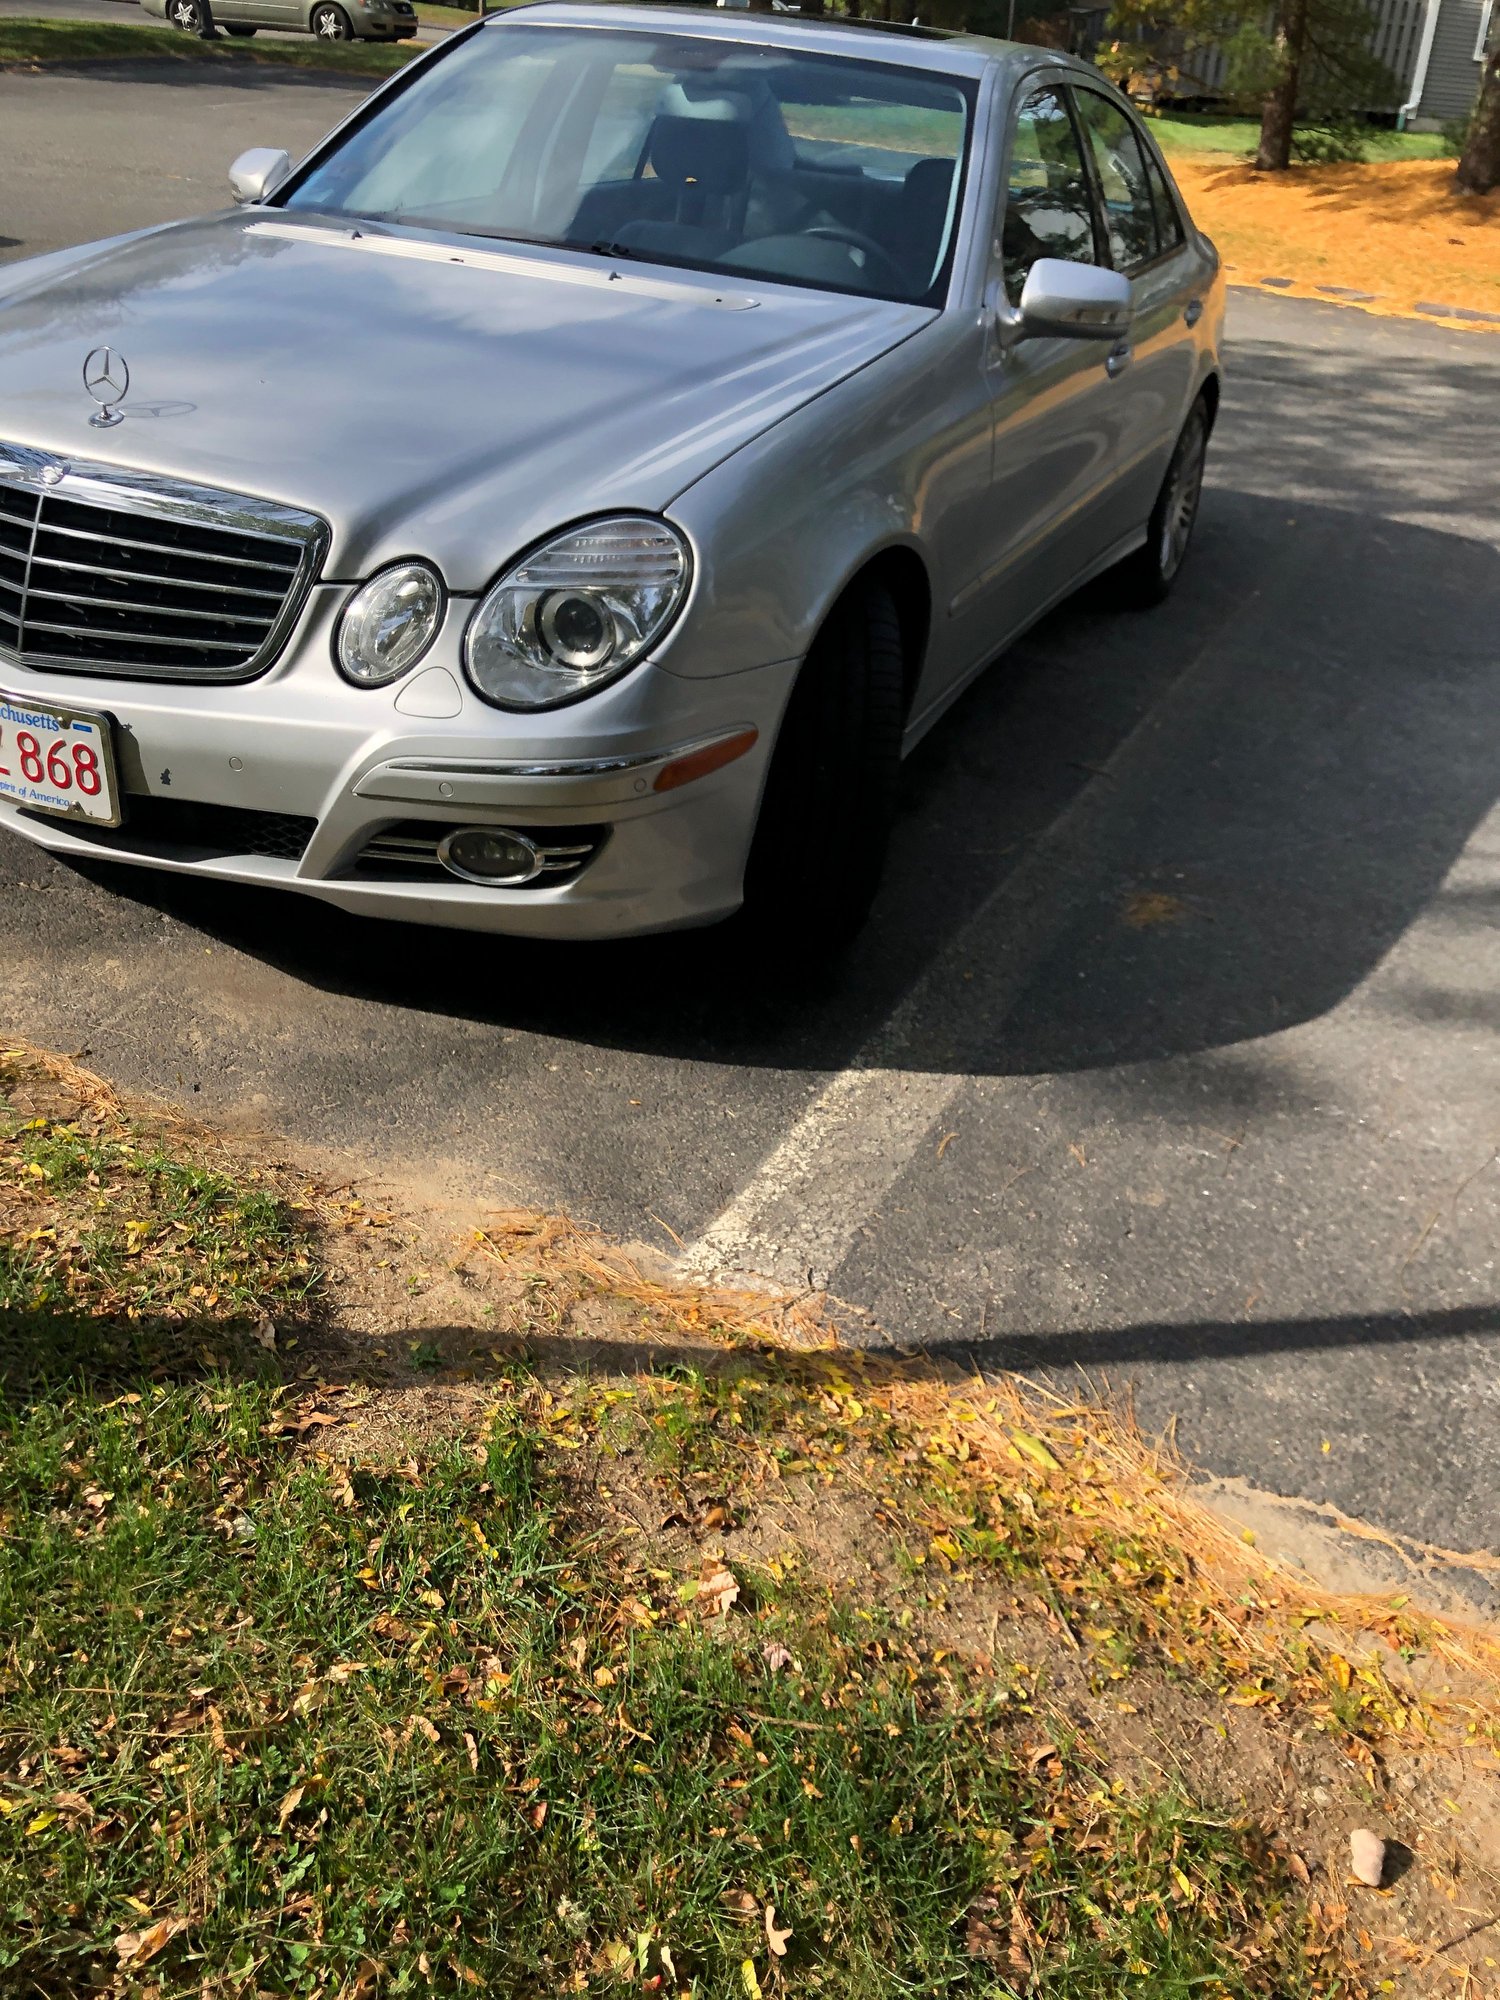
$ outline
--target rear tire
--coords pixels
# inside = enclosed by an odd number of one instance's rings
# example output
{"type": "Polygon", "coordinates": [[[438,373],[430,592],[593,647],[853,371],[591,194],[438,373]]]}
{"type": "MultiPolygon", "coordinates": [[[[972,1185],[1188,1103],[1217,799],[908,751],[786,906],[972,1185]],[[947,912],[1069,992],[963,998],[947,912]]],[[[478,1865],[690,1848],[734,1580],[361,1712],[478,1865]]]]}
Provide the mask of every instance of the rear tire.
{"type": "Polygon", "coordinates": [[[348,41],[353,39],[353,29],[349,18],[342,7],[329,3],[315,7],[310,17],[310,30],[317,39],[329,41],[348,41]]]}
{"type": "Polygon", "coordinates": [[[1186,559],[1198,513],[1211,420],[1207,399],[1200,395],[1189,413],[1176,444],[1151,516],[1144,546],[1119,565],[1114,574],[1121,602],[1136,608],[1149,608],[1163,602],[1169,596],[1186,559]]]}
{"type": "Polygon", "coordinates": [[[858,585],[836,606],[807,656],[793,689],[774,752],[746,872],[743,924],[782,951],[822,959],[850,944],[867,916],[881,880],[896,805],[904,718],[905,661],[899,619],[889,592],[879,584],[858,585]]]}

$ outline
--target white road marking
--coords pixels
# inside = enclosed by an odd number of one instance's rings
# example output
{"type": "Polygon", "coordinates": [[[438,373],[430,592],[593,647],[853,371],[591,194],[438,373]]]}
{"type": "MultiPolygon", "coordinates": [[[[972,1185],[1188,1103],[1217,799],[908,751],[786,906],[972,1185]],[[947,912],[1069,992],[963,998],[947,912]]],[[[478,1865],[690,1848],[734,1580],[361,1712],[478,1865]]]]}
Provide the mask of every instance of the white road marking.
{"type": "MultiPolygon", "coordinates": [[[[847,1067],[832,1077],[739,1193],[688,1248],[680,1267],[690,1279],[764,1278],[792,1288],[828,1289],[856,1240],[972,1076],[960,1045],[945,1068],[935,1071],[916,1060],[919,1050],[930,1064],[931,1025],[972,973],[972,1010],[960,1034],[973,1057],[980,1039],[990,1043],[1056,943],[1074,911],[1107,881],[1120,822],[1132,813],[1154,758],[1172,754],[1160,746],[1161,727],[1154,708],[1120,744],[1101,770],[1039,837],[1029,853],[943,949],[847,1067]]],[[[1179,699],[1220,645],[1216,629],[1170,691],[1179,699]]]]}

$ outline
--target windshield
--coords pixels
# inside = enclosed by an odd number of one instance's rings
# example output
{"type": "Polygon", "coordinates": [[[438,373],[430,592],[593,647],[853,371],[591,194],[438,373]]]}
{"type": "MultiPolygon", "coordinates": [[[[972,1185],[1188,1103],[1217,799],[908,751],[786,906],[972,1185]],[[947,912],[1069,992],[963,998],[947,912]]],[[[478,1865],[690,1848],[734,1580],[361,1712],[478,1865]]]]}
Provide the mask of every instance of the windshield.
{"type": "Polygon", "coordinates": [[[945,294],[973,105],[973,83],[878,62],[794,52],[720,39],[509,23],[481,30],[417,75],[298,183],[286,207],[527,242],[939,306],[945,294]]]}

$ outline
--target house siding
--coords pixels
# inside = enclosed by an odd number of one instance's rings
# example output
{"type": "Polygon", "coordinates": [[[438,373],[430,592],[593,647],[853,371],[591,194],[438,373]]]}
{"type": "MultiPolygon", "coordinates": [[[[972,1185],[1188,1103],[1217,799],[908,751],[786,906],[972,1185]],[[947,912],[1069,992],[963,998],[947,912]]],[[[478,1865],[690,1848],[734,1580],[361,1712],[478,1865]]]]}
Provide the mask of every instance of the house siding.
{"type": "Polygon", "coordinates": [[[1483,0],[1442,0],[1421,100],[1414,116],[1423,120],[1444,121],[1465,116],[1476,101],[1481,65],[1474,59],[1483,11],[1483,0]]]}
{"type": "MultiPolygon", "coordinates": [[[[1413,110],[1412,119],[1436,125],[1467,113],[1476,99],[1480,66],[1473,60],[1485,0],[1439,0],[1439,14],[1421,104],[1413,110]]],[[[1370,39],[1371,49],[1393,76],[1397,92],[1388,103],[1368,105],[1370,112],[1391,112],[1405,104],[1411,95],[1427,12],[1427,0],[1373,0],[1371,10],[1375,23],[1370,39]]],[[[1226,88],[1227,60],[1218,45],[1197,48],[1180,58],[1182,75],[1171,95],[1215,97],[1226,88]]]]}

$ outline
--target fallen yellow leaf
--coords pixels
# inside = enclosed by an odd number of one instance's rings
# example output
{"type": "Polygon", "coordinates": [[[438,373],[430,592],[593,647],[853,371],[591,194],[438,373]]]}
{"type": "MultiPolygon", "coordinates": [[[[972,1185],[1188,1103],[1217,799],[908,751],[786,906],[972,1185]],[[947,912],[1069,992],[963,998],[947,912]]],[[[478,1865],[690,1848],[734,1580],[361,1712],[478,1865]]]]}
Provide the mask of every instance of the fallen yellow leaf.
{"type": "Polygon", "coordinates": [[[122,1931],[115,1939],[115,1947],[121,1967],[141,1965],[161,1951],[172,1938],[187,1928],[187,1921],[181,1917],[171,1916],[160,1919],[147,1928],[136,1931],[122,1931]]]}
{"type": "Polygon", "coordinates": [[[1044,1442],[1030,1433],[1019,1429],[1012,1429],[1010,1434],[1016,1447],[1036,1465],[1046,1470],[1057,1471],[1061,1469],[1060,1463],[1044,1442]]]}

